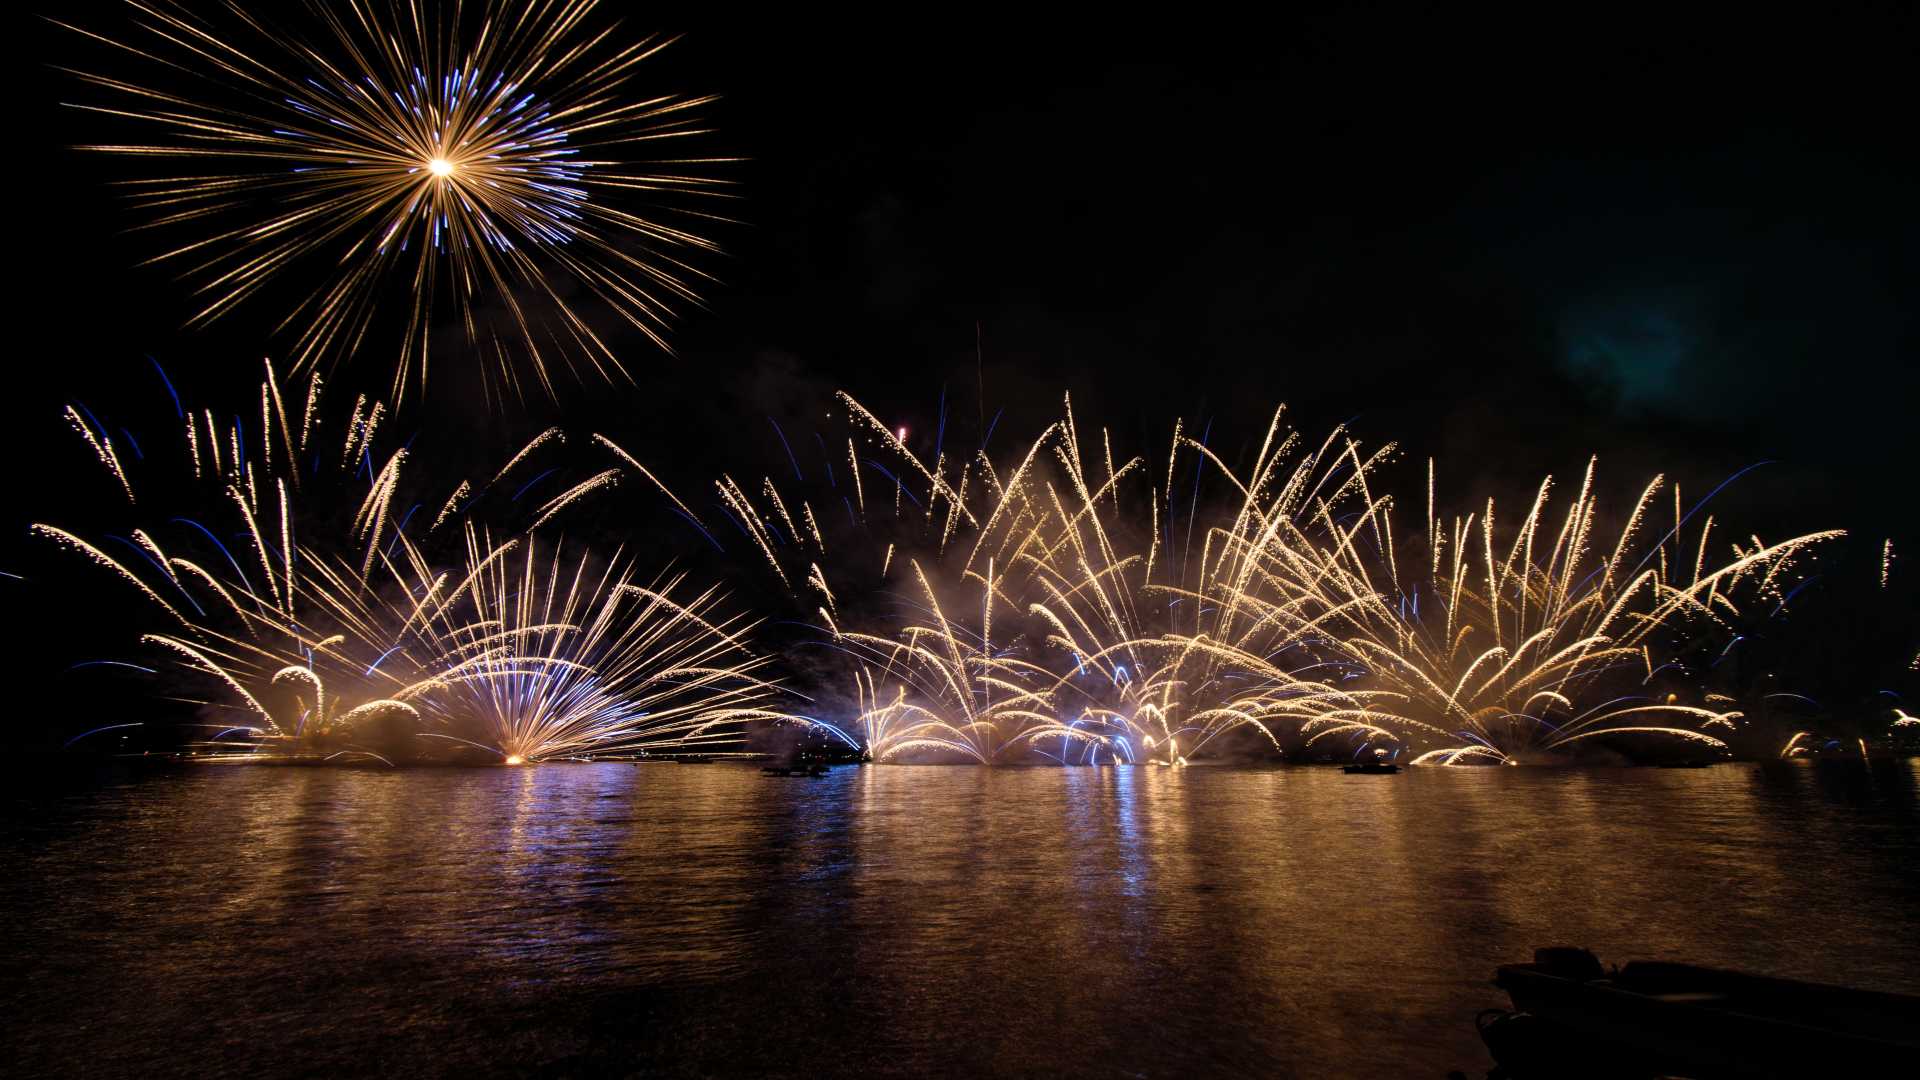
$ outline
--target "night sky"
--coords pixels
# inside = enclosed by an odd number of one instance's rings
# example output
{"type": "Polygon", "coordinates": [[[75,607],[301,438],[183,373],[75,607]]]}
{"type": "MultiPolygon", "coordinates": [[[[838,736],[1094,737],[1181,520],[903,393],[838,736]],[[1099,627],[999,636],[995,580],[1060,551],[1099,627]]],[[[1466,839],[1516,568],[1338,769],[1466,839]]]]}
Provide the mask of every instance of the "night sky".
{"type": "MultiPolygon", "coordinates": [[[[1362,15],[1193,32],[1143,25],[1060,32],[1009,24],[733,24],[692,32],[656,64],[659,89],[720,93],[709,150],[752,158],[733,172],[742,187],[706,309],[686,313],[672,359],[627,336],[637,387],[562,385],[562,400],[488,407],[444,361],[426,402],[401,420],[430,432],[420,460],[458,472],[552,423],[610,431],[682,487],[698,487],[721,468],[766,473],[781,455],[764,415],[803,432],[841,387],[915,433],[933,429],[944,394],[951,438],[975,443],[982,421],[1004,408],[997,449],[1032,436],[1070,389],[1084,424],[1106,424],[1139,453],[1162,454],[1174,415],[1210,424],[1229,460],[1282,401],[1307,433],[1349,420],[1369,443],[1398,438],[1414,460],[1437,454],[1453,491],[1514,495],[1550,470],[1568,480],[1597,451],[1616,503],[1664,469],[1698,492],[1745,465],[1771,460],[1728,493],[1728,512],[1767,536],[1836,525],[1920,555],[1920,513],[1913,504],[1917,220],[1911,152],[1912,21],[1902,15],[1764,27],[1614,21],[1601,13],[1532,25],[1362,15]]],[[[24,523],[70,518],[78,501],[112,494],[57,414],[74,397],[126,424],[170,415],[145,357],[156,357],[192,397],[239,405],[272,347],[259,314],[184,333],[185,290],[160,270],[134,266],[153,250],[106,182],[111,168],[68,147],[100,132],[56,103],[76,90],[53,64],[93,57],[70,36],[22,14],[15,23],[28,147],[16,161],[15,354],[5,404],[13,494],[0,530],[0,571],[43,568],[24,523]]],[[[385,361],[340,369],[334,393],[385,388],[385,361]]],[[[117,10],[61,14],[116,30],[117,10]]]]}

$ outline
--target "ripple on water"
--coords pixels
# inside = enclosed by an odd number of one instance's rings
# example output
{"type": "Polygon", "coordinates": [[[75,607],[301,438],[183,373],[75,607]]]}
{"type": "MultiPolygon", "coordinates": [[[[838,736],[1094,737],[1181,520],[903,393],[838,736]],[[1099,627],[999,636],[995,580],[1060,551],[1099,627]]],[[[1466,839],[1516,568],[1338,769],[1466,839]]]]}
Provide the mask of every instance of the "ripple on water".
{"type": "Polygon", "coordinates": [[[680,769],[581,764],[510,770],[182,769],[131,777],[42,779],[15,797],[3,896],[8,1056],[33,1073],[229,1075],[258,1072],[495,1074],[648,1070],[658,1073],[1185,1075],[1432,1075],[1487,1067],[1471,1017],[1499,1000],[1490,969],[1551,941],[1589,945],[1610,962],[1655,955],[1891,989],[1920,990],[1920,906],[1911,904],[1920,852],[1914,763],[1865,769],[1789,763],[1694,770],[1419,769],[1394,777],[1347,777],[1328,769],[847,768],[811,782],[766,779],[748,766],[680,769]]]}

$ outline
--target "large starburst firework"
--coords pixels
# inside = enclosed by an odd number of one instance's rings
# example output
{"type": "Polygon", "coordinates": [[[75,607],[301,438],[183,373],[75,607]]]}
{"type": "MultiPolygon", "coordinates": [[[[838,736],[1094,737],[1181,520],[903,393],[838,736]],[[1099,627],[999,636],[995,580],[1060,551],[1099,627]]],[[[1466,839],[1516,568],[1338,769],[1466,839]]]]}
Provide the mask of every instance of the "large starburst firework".
{"type": "Polygon", "coordinates": [[[329,365],[348,353],[393,356],[395,396],[422,385],[452,322],[502,390],[518,395],[528,375],[550,396],[560,369],[611,380],[627,374],[584,299],[662,347],[675,304],[694,300],[701,273],[685,259],[715,246],[681,225],[706,217],[687,203],[724,189],[708,172],[719,159],[674,157],[665,149],[701,133],[694,112],[712,98],[640,93],[631,84],[642,65],[673,39],[625,35],[588,0],[536,0],[523,4],[349,0],[343,4],[310,4],[301,31],[277,26],[231,2],[204,16],[170,3],[133,3],[138,33],[123,38],[68,28],[151,64],[148,78],[74,72],[111,96],[75,107],[137,121],[150,137],[82,148],[127,156],[159,173],[128,181],[134,202],[162,229],[182,236],[151,261],[173,267],[196,291],[195,325],[217,319],[261,294],[273,294],[285,313],[277,323],[296,369],[329,365]]]}

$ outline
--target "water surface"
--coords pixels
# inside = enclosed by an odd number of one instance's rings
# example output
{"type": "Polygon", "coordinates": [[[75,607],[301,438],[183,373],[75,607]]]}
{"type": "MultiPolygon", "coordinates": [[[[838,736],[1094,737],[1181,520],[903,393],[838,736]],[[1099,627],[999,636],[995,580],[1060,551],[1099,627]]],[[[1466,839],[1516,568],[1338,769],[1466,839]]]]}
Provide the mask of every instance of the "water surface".
{"type": "Polygon", "coordinates": [[[7,1051],[19,1075],[444,1074],[1278,1076],[1482,1074],[1488,1065],[1472,1016],[1504,1000],[1488,983],[1493,968],[1546,943],[1586,944],[1611,962],[1654,956],[1920,992],[1919,764],[1875,767],[1793,764],[1702,769],[1424,769],[1384,778],[1319,769],[846,767],[821,780],[773,779],[744,766],[594,765],[395,771],[220,766],[20,780],[13,794],[0,901],[7,1051]]]}

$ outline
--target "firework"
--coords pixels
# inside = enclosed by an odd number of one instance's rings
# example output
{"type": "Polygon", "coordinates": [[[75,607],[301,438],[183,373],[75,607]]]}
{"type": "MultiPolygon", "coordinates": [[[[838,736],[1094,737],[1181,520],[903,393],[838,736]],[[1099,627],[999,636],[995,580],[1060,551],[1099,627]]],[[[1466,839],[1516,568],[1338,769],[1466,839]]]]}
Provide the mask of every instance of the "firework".
{"type": "Polygon", "coordinates": [[[675,599],[685,575],[638,584],[617,557],[596,573],[590,555],[564,559],[558,545],[546,559],[530,537],[516,561],[513,542],[497,546],[469,528],[467,573],[456,587],[423,595],[415,633],[432,643],[446,677],[434,698],[441,711],[480,724],[489,742],[510,762],[653,752],[704,752],[738,747],[748,722],[783,723],[794,718],[774,707],[780,688],[754,674],[768,663],[745,642],[752,625],[717,615],[718,591],[712,587],[683,601],[675,599]]]}
{"type": "MultiPolygon", "coordinates": [[[[1447,520],[1431,462],[1418,534],[1396,525],[1392,445],[1366,450],[1342,428],[1306,441],[1276,413],[1248,466],[1236,471],[1177,421],[1164,467],[1116,456],[1107,431],[1088,454],[1071,404],[1013,459],[920,457],[870,411],[842,397],[848,434],[822,438],[814,483],[781,432],[794,484],[721,476],[709,519],[604,435],[587,442],[616,461],[529,504],[534,526],[637,475],[718,548],[704,520],[727,520],[810,624],[813,644],[843,657],[853,716],[816,722],[880,759],[1184,764],[1200,756],[1337,747],[1407,750],[1419,764],[1507,763],[1570,752],[1595,739],[1671,738],[1718,750],[1743,717],[1734,699],[1697,685],[1752,622],[1787,606],[1826,531],[1769,544],[1753,536],[1715,549],[1715,521],[1656,476],[1605,536],[1593,462],[1572,499],[1556,509],[1550,478],[1516,519],[1487,504],[1447,520]]],[[[475,742],[517,761],[733,744],[747,726],[787,721],[774,662],[747,647],[748,622],[718,614],[718,595],[675,576],[639,583],[630,564],[541,543],[528,529],[495,536],[477,517],[488,492],[512,487],[514,502],[555,470],[518,484],[507,477],[568,439],[558,428],[539,434],[489,479],[407,506],[404,450],[377,453],[385,407],[359,399],[331,446],[310,384],[304,411],[291,409],[269,370],[254,445],[233,425],[181,410],[194,473],[238,525],[239,551],[189,520],[221,557],[184,557],[143,529],[120,542],[138,556],[127,560],[69,531],[39,527],[137,587],[174,625],[147,642],[218,685],[255,747],[357,738],[362,727],[411,725],[411,734],[475,742]],[[328,462],[351,495],[344,534],[302,543],[296,501],[316,498],[328,462]],[[408,526],[418,509],[440,507],[424,533],[408,526]],[[453,558],[431,548],[458,538],[453,558]]],[[[68,415],[124,497],[136,489],[105,428],[79,408],[68,415]]]]}
{"type": "MultiPolygon", "coordinates": [[[[325,424],[316,380],[295,423],[268,369],[257,441],[242,440],[239,425],[182,410],[193,488],[213,491],[215,515],[170,517],[180,538],[163,542],[143,527],[122,542],[135,556],[118,558],[75,533],[45,524],[33,528],[115,573],[167,616],[167,626],[140,639],[215,696],[193,700],[222,719],[198,750],[250,759],[384,756],[425,739],[471,744],[513,762],[678,749],[703,751],[740,743],[747,724],[785,722],[777,684],[754,673],[766,663],[746,643],[751,626],[716,614],[719,598],[712,588],[682,600],[684,575],[639,583],[617,557],[596,573],[590,552],[564,557],[557,542],[546,556],[530,531],[496,539],[472,519],[476,503],[539,448],[565,441],[556,430],[541,434],[485,484],[461,483],[428,529],[408,529],[423,501],[399,514],[406,450],[374,455],[382,405],[356,400],[338,447],[320,443],[325,424]],[[427,540],[456,540],[457,558],[435,557],[427,540]],[[329,512],[343,496],[350,513],[329,512]]],[[[574,485],[538,508],[540,522],[607,482],[574,485]]],[[[103,430],[87,432],[97,457],[107,438],[103,430]]]]}
{"type": "Polygon", "coordinates": [[[283,300],[280,322],[296,372],[366,351],[395,355],[394,396],[425,382],[439,323],[456,323],[506,391],[521,393],[523,367],[550,396],[557,369],[579,369],[605,379],[625,377],[625,368],[574,298],[588,295],[662,348],[675,305],[694,301],[702,274],[686,260],[715,246],[674,222],[712,218],[687,204],[725,191],[709,174],[717,160],[673,156],[669,148],[703,133],[694,116],[710,99],[634,92],[644,63],[672,39],[628,36],[596,14],[593,0],[547,0],[526,5],[353,1],[308,6],[309,31],[285,31],[231,2],[203,15],[172,3],[134,4],[136,32],[119,38],[68,28],[150,67],[147,81],[76,71],[105,97],[76,107],[138,123],[146,140],[83,147],[125,156],[152,174],[129,182],[131,197],[157,230],[184,236],[153,259],[192,283],[199,305],[189,324],[209,323],[267,292],[287,273],[323,272],[325,284],[283,300]]]}
{"type": "Polygon", "coordinates": [[[1402,548],[1414,559],[1404,572],[1394,538],[1391,498],[1373,496],[1358,448],[1348,448],[1355,507],[1342,516],[1330,500],[1318,501],[1304,529],[1280,507],[1253,513],[1261,531],[1222,530],[1222,561],[1247,567],[1226,585],[1228,596],[1292,630],[1297,639],[1375,690],[1400,701],[1372,731],[1418,743],[1451,742],[1415,757],[1416,763],[1514,762],[1524,755],[1561,752],[1584,740],[1605,736],[1662,735],[1725,749],[1711,729],[1731,730],[1742,714],[1655,696],[1647,689],[1668,669],[1685,678],[1685,665],[1669,655],[1686,623],[1731,637],[1742,591],[1783,604],[1798,561],[1840,532],[1814,533],[1774,544],[1732,544],[1730,561],[1708,562],[1713,520],[1707,517],[1696,538],[1684,535],[1692,515],[1673,487],[1673,527],[1663,533],[1650,521],[1665,480],[1649,482],[1611,542],[1600,541],[1594,463],[1557,527],[1550,526],[1550,477],[1516,525],[1501,527],[1494,504],[1448,523],[1437,514],[1430,462],[1426,525],[1420,539],[1402,548]]]}
{"type": "Polygon", "coordinates": [[[1083,454],[1071,402],[1019,459],[999,468],[982,453],[958,465],[937,448],[931,463],[914,456],[894,429],[842,394],[849,427],[846,493],[783,494],[769,477],[755,489],[725,476],[717,486],[723,509],[834,648],[855,658],[856,728],[877,758],[928,750],[983,762],[1035,753],[1063,762],[1140,761],[1180,764],[1231,732],[1254,731],[1275,747],[1285,738],[1415,748],[1423,764],[1509,763],[1601,738],[1664,736],[1718,749],[1743,714],[1710,695],[1697,704],[1654,686],[1691,678],[1683,657],[1733,633],[1753,598],[1784,606],[1802,560],[1838,532],[1730,544],[1731,558],[1712,561],[1713,519],[1688,532],[1697,511],[1659,477],[1646,487],[1617,535],[1601,542],[1593,465],[1557,528],[1549,526],[1550,479],[1517,524],[1499,523],[1494,508],[1443,521],[1430,462],[1424,527],[1417,538],[1397,537],[1386,472],[1396,448],[1365,450],[1341,428],[1310,444],[1275,417],[1250,467],[1238,473],[1177,423],[1165,468],[1115,459],[1106,431],[1097,457],[1083,454]],[[877,575],[823,537],[813,507],[819,497],[844,499],[850,544],[879,559],[877,575]],[[908,577],[890,610],[855,600],[904,564],[908,577]],[[1664,533],[1650,523],[1661,494],[1673,494],[1674,525],[1664,533]],[[892,490],[882,502],[868,489],[876,479],[892,490]],[[1201,484],[1211,476],[1217,493],[1202,504],[1201,484]]]}
{"type": "MultiPolygon", "coordinates": [[[[841,401],[854,432],[847,459],[846,529],[832,530],[878,559],[878,574],[826,541],[812,505],[822,492],[788,498],[767,478],[755,498],[748,487],[726,477],[717,485],[723,508],[803,609],[810,605],[829,647],[855,658],[856,729],[876,759],[930,755],[982,762],[1038,757],[1063,763],[1148,762],[1179,765],[1233,732],[1252,731],[1268,746],[1306,726],[1350,732],[1379,719],[1371,693],[1342,688],[1307,674],[1324,665],[1306,649],[1288,651],[1285,623],[1249,616],[1240,600],[1213,601],[1223,590],[1181,584],[1186,579],[1221,575],[1210,554],[1169,559],[1162,527],[1172,528],[1166,489],[1130,490],[1151,473],[1140,458],[1117,464],[1104,431],[1098,461],[1083,454],[1071,402],[1010,467],[998,467],[983,453],[958,466],[937,450],[931,464],[914,456],[896,432],[844,394],[841,401]],[[886,612],[840,604],[837,594],[862,595],[896,566],[904,566],[904,589],[886,612]],[[862,471],[891,488],[889,500],[871,500],[862,471]],[[834,566],[845,580],[831,585],[822,564],[834,566]],[[1146,509],[1148,529],[1128,514],[1146,509]]],[[[1319,479],[1324,453],[1299,463],[1291,483],[1304,492],[1319,479]]],[[[1287,448],[1274,447],[1276,468],[1287,448]]]]}
{"type": "Polygon", "coordinates": [[[1302,451],[1300,439],[1283,432],[1277,412],[1254,462],[1251,485],[1238,485],[1239,500],[1217,507],[1226,516],[1211,528],[1196,531],[1202,473],[1187,475],[1188,526],[1175,537],[1182,451],[1215,461],[1203,442],[1186,437],[1177,422],[1166,470],[1147,470],[1140,458],[1116,470],[1105,433],[1101,436],[1107,477],[1096,490],[1085,481],[1070,406],[1062,429],[1066,444],[1060,455],[1079,507],[1057,533],[1064,548],[1075,553],[1042,581],[1045,597],[1031,606],[1054,630],[1048,641],[1071,658],[1074,667],[1059,678],[1064,700],[1081,702],[1080,719],[1130,734],[1152,760],[1178,765],[1228,733],[1249,729],[1277,748],[1283,736],[1366,733],[1387,716],[1378,707],[1390,695],[1340,685],[1344,671],[1325,662],[1296,622],[1259,609],[1248,583],[1254,564],[1233,554],[1259,545],[1270,530],[1258,501],[1270,497],[1265,511],[1276,518],[1294,515],[1314,493],[1337,502],[1362,485],[1336,483],[1332,435],[1318,449],[1302,451]],[[1143,542],[1134,531],[1102,520],[1102,505],[1117,513],[1122,497],[1118,484],[1130,475],[1163,477],[1165,486],[1132,493],[1128,505],[1148,505],[1151,529],[1143,542]],[[1146,551],[1122,554],[1128,536],[1146,551]]]}
{"type": "MultiPolygon", "coordinates": [[[[318,377],[310,378],[303,411],[293,417],[270,366],[261,385],[258,419],[178,409],[187,474],[159,477],[174,510],[150,526],[108,538],[129,552],[119,557],[67,530],[42,524],[33,531],[79,551],[125,580],[168,616],[167,624],[140,640],[197,681],[218,688],[218,698],[193,701],[220,718],[202,749],[216,752],[322,756],[369,753],[360,736],[391,721],[422,727],[443,723],[422,698],[435,676],[418,653],[392,648],[379,578],[370,574],[411,516],[392,513],[407,452],[399,448],[376,460],[375,448],[384,406],[357,399],[338,446],[322,446],[321,394],[318,377]],[[338,510],[323,517],[345,522],[345,529],[317,549],[300,541],[303,499],[338,510]]],[[[107,430],[75,423],[131,502],[134,481],[116,460],[107,430]]]]}

